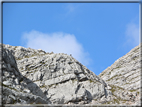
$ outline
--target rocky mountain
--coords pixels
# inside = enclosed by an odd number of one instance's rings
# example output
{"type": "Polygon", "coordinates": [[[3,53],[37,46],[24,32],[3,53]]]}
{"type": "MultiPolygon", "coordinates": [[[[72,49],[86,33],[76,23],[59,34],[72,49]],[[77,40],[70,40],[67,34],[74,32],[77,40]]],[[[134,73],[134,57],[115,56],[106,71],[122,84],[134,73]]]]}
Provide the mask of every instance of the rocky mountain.
{"type": "Polygon", "coordinates": [[[118,98],[119,99],[126,100],[126,103],[134,103],[136,101],[140,103],[140,99],[141,81],[141,65],[140,50],[140,46],[141,45],[137,46],[125,55],[114,62],[114,64],[113,64],[102,72],[102,73],[99,74],[99,78],[100,76],[112,89],[112,94],[118,98]],[[133,96],[132,98],[126,97],[128,96],[133,96]],[[134,102],[130,102],[129,99],[132,101],[134,102]]]}
{"type": "Polygon", "coordinates": [[[128,53],[117,61],[110,67],[104,71],[98,76],[84,66],[70,55],[62,53],[52,53],[54,52],[49,53],[42,50],[41,49],[37,50],[29,48],[25,48],[20,46],[12,46],[3,44],[3,48],[2,57],[3,57],[2,64],[2,78],[3,80],[2,85],[3,89],[2,94],[2,100],[3,104],[63,104],[68,105],[72,104],[79,105],[84,104],[88,105],[93,104],[91,105],[102,104],[123,104],[136,105],[140,105],[140,90],[139,92],[140,87],[138,81],[140,82],[140,58],[138,57],[139,53],[139,46],[135,48],[128,53]],[[134,77],[132,73],[137,72],[134,77]],[[133,78],[132,82],[128,81],[133,78]],[[128,83],[134,85],[127,85],[128,83]],[[122,79],[123,77],[124,81],[121,81],[122,79]],[[119,67],[118,70],[115,68],[119,67]],[[122,85],[119,84],[124,84],[122,85]]]}

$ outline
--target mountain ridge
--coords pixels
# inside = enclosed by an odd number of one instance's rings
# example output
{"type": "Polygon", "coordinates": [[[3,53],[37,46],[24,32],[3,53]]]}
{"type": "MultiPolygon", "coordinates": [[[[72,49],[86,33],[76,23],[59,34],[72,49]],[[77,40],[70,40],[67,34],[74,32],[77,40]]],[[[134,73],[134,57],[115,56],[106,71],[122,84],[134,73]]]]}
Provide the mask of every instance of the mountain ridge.
{"type": "MultiPolygon", "coordinates": [[[[140,105],[140,100],[139,102],[140,97],[134,93],[130,92],[126,90],[124,92],[126,97],[119,96],[119,100],[114,93],[114,89],[118,90],[118,85],[117,87],[116,84],[111,84],[104,78],[102,74],[96,75],[91,71],[71,56],[63,53],[54,54],[53,52],[49,53],[42,50],[41,49],[37,50],[29,48],[25,48],[20,46],[12,46],[3,44],[3,60],[2,64],[3,76],[3,88],[7,93],[3,93],[3,100],[4,104],[13,104],[11,103],[17,104],[21,103],[22,104],[64,104],[70,105],[71,104],[119,104],[140,105]],[[14,89],[19,91],[14,93],[14,89]],[[126,94],[130,95],[132,96],[126,96],[126,94]],[[133,98],[135,94],[136,98],[133,98]],[[130,101],[133,99],[134,101],[130,101]]],[[[105,70],[102,72],[109,72],[105,70]]],[[[106,79],[110,79],[109,77],[106,79]]]]}

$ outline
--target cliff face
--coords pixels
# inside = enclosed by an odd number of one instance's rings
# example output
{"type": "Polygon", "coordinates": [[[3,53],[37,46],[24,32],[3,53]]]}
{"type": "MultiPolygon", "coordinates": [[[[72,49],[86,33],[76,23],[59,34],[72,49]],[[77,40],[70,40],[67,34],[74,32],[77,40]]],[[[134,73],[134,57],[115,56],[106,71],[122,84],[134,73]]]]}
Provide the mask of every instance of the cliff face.
{"type": "Polygon", "coordinates": [[[3,45],[3,57],[2,66],[3,74],[2,72],[3,80],[2,84],[3,88],[3,103],[6,104],[47,104],[106,104],[120,104],[118,103],[127,104],[125,103],[134,104],[140,104],[138,99],[139,93],[139,89],[140,87],[138,81],[140,82],[140,64],[139,66],[140,61],[138,55],[139,55],[138,48],[128,53],[129,54],[119,59],[126,59],[124,60],[117,60],[112,66],[114,67],[109,67],[98,76],[96,75],[71,56],[62,53],[54,54],[53,52],[47,53],[42,50],[37,50],[29,48],[25,48],[20,46],[3,45]],[[126,93],[125,98],[114,94],[122,93],[121,90],[122,90],[126,93]],[[128,85],[130,79],[134,80],[131,82],[132,86],[128,85]],[[135,71],[136,76],[131,76],[135,71]],[[121,87],[117,87],[121,85],[119,84],[125,84],[121,87]],[[121,78],[124,78],[124,81],[121,81],[121,78]],[[135,88],[132,87],[137,83],[135,88]],[[119,69],[117,70],[114,69],[119,67],[119,69]],[[115,82],[117,78],[118,82],[115,82]]]}
{"type": "MultiPolygon", "coordinates": [[[[4,99],[1,101],[5,104],[16,104],[21,103],[19,104],[32,103],[46,103],[47,105],[48,101],[47,101],[41,97],[39,96],[37,96],[31,93],[28,93],[29,89],[28,91],[25,87],[26,84],[31,83],[31,85],[38,86],[35,84],[29,79],[22,75],[17,66],[17,63],[14,56],[12,55],[11,51],[10,51],[6,48],[3,49],[3,53],[2,70],[3,70],[2,75],[3,82],[2,84],[3,88],[2,97],[4,99]]],[[[41,92],[41,90],[38,91],[41,92]]]]}

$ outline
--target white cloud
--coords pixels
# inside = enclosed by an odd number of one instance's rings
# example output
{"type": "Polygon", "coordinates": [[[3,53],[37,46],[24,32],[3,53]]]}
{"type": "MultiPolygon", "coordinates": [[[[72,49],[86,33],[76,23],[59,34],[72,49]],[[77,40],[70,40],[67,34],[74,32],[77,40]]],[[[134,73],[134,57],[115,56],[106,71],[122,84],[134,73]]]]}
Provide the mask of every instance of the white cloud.
{"type": "Polygon", "coordinates": [[[25,47],[29,47],[35,49],[41,49],[47,52],[51,52],[53,51],[55,53],[64,53],[70,55],[68,54],[72,54],[73,57],[82,63],[82,64],[87,65],[89,64],[90,58],[88,56],[89,54],[88,53],[84,51],[83,46],[78,42],[73,34],[69,34],[60,32],[56,32],[51,34],[44,33],[33,30],[33,31],[26,33],[23,34],[22,39],[25,44],[25,47]]]}
{"type": "Polygon", "coordinates": [[[126,27],[127,27],[126,30],[126,39],[127,39],[126,43],[132,45],[132,46],[136,46],[139,45],[139,26],[137,24],[133,23],[129,23],[126,27]]]}

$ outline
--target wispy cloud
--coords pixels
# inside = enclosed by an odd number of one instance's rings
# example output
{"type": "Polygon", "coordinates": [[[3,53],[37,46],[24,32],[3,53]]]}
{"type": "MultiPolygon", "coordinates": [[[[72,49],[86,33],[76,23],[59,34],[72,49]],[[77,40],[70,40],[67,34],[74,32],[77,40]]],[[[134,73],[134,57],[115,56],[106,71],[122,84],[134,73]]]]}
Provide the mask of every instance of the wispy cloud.
{"type": "Polygon", "coordinates": [[[135,46],[139,45],[139,25],[138,25],[134,23],[129,23],[126,27],[126,33],[125,31],[126,35],[126,42],[127,46],[128,44],[132,46],[135,46]]]}
{"type": "Polygon", "coordinates": [[[68,4],[70,5],[66,5],[68,6],[66,7],[69,13],[73,12],[73,10],[74,12],[76,7],[72,4],[68,4]]]}
{"type": "Polygon", "coordinates": [[[71,16],[75,14],[80,13],[78,12],[82,9],[80,8],[85,4],[80,4],[76,3],[78,4],[74,3],[70,3],[66,5],[64,9],[66,10],[66,14],[67,16],[70,15],[68,16],[72,15],[71,16]]]}
{"type": "Polygon", "coordinates": [[[34,30],[33,31],[24,33],[22,37],[23,42],[25,43],[25,47],[29,47],[35,49],[41,49],[47,52],[51,52],[53,51],[55,53],[65,53],[69,55],[70,54],[72,54],[72,56],[83,64],[86,65],[88,65],[90,60],[89,55],[86,51],[85,53],[83,46],[78,42],[76,38],[73,34],[69,34],[61,32],[56,32],[51,34],[39,32],[34,30]]]}

